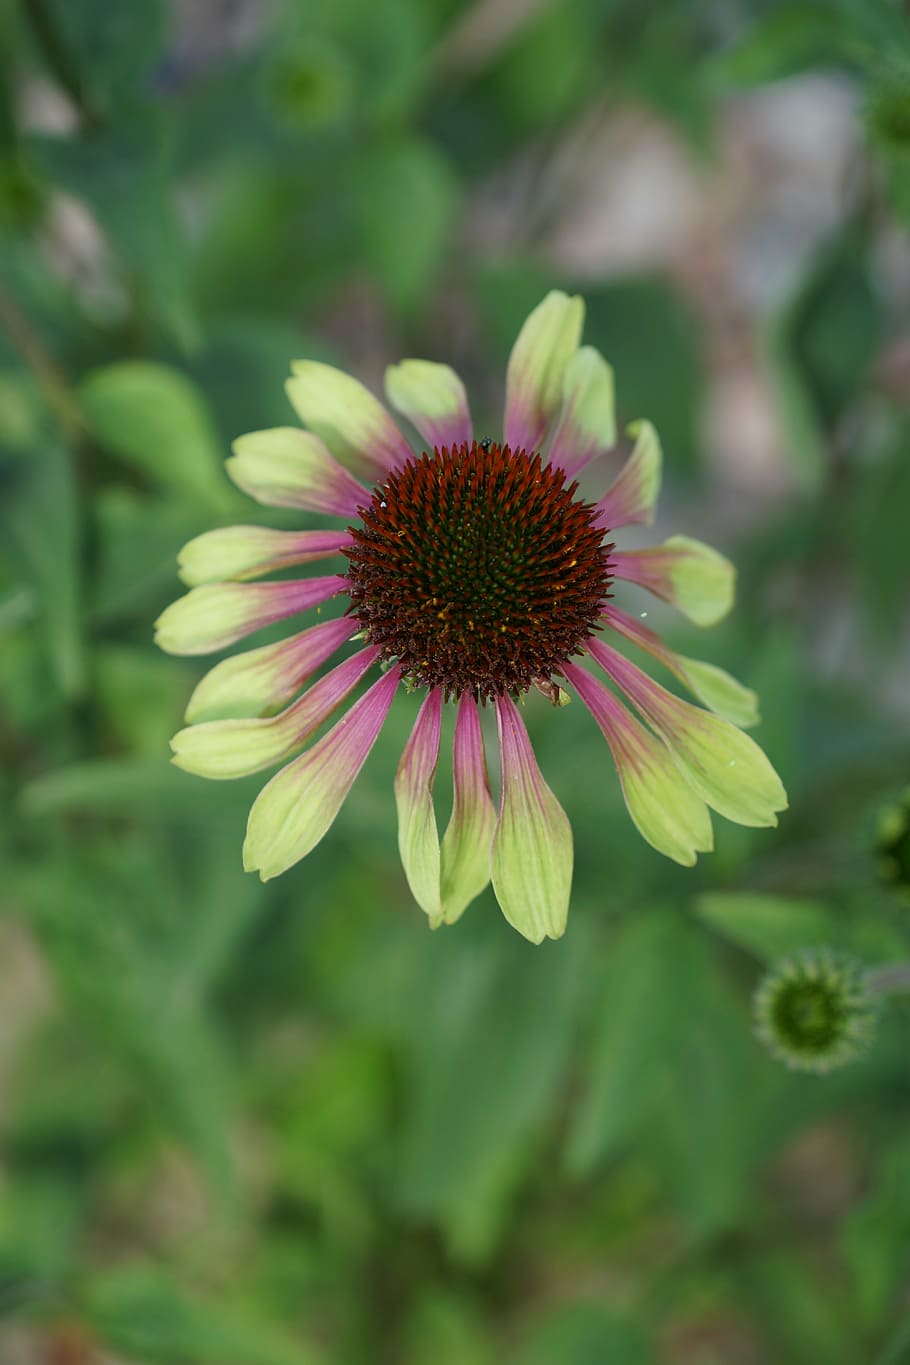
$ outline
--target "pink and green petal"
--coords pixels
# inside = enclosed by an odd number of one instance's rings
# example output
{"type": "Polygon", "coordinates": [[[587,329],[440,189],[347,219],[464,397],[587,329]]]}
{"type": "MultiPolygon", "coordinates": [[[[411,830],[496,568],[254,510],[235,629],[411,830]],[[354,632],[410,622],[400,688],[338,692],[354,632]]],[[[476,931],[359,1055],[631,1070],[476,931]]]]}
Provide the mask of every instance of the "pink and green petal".
{"type": "Polygon", "coordinates": [[[319,436],[338,461],[371,482],[384,479],[389,470],[413,456],[410,448],[383,406],[362,383],[340,370],[317,361],[297,361],[292,364],[293,376],[285,383],[288,396],[303,424],[319,436]]]}
{"type": "Polygon", "coordinates": [[[180,576],[188,586],[197,586],[209,583],[253,578],[283,568],[326,558],[338,553],[352,542],[349,533],[329,531],[288,532],[252,525],[243,525],[212,530],[194,538],[183,547],[178,556],[180,576]]]}
{"type": "Polygon", "coordinates": [[[611,448],[616,439],[613,371],[597,350],[589,346],[583,346],[572,355],[566,367],[563,380],[562,409],[553,438],[549,457],[551,462],[572,477],[594,459],[611,448]]]}
{"type": "Polygon", "coordinates": [[[440,890],[440,847],[433,801],[433,785],[438,761],[441,727],[442,691],[438,687],[429,692],[420,710],[398,766],[394,787],[398,819],[398,841],[401,860],[410,889],[415,901],[427,915],[432,927],[438,927],[443,920],[440,890]]]}
{"type": "Polygon", "coordinates": [[[657,634],[637,620],[611,604],[606,604],[603,614],[604,621],[631,642],[649,653],[677,677],[702,704],[736,726],[747,729],[759,722],[757,694],[739,682],[724,670],[712,664],[686,657],[669,649],[657,634]]]}
{"type": "Polygon", "coordinates": [[[496,826],[496,812],[490,795],[485,753],[477,706],[473,697],[466,692],[460,698],[453,745],[454,800],[452,814],[441,845],[441,886],[442,918],[445,923],[454,923],[490,882],[490,850],[496,826]]]}
{"type": "Polygon", "coordinates": [[[238,487],[263,505],[307,510],[329,515],[353,518],[369,498],[367,491],[332,455],[320,438],[312,433],[289,427],[281,427],[245,434],[232,444],[233,455],[226,463],[227,473],[238,487]]]}
{"type": "Polygon", "coordinates": [[[337,574],[325,577],[256,584],[234,583],[209,584],[195,588],[166,608],[155,623],[155,642],[166,652],[179,655],[201,655],[219,650],[266,626],[321,604],[344,590],[347,581],[337,574]]]}
{"type": "Polygon", "coordinates": [[[194,725],[180,731],[171,741],[174,764],[188,772],[212,779],[234,779],[256,772],[282,761],[303,745],[354,688],[378,657],[379,651],[374,648],[364,650],[344,661],[316,683],[301,697],[284,711],[272,717],[216,720],[194,725]]]}
{"type": "Polygon", "coordinates": [[[734,822],[756,828],[777,825],[776,813],[787,806],[787,796],[779,777],[758,744],[733,725],[669,693],[613,649],[592,637],[587,643],[591,654],[667,745],[683,775],[708,805],[734,822]]]}
{"type": "Polygon", "coordinates": [[[331,826],[378,737],[389,710],[400,679],[400,668],[396,665],[381,677],[321,739],[272,778],[257,798],[250,813],[243,853],[245,870],[258,871],[263,882],[282,873],[304,857],[319,843],[331,826]]]}
{"type": "Polygon", "coordinates": [[[540,943],[544,937],[559,938],[565,930],[572,881],[573,855],[571,827],[563,809],[541,775],[526,729],[514,703],[507,695],[495,698],[500,748],[502,788],[499,815],[491,850],[491,875],[497,899],[507,921],[532,943],[540,943]]]}
{"type": "Polygon", "coordinates": [[[597,506],[597,521],[607,530],[614,530],[630,524],[652,525],[661,482],[662,456],[660,442],[655,427],[649,422],[643,420],[630,424],[626,432],[635,439],[635,445],[618,476],[607,493],[597,506]]]}
{"type": "Polygon", "coordinates": [[[629,814],[644,839],[658,851],[684,866],[693,866],[699,853],[713,849],[713,832],[707,806],[680,773],[669,750],[630,714],[604,685],[577,665],[565,664],[562,670],[603,733],[614,759],[629,814]]]}
{"type": "Polygon", "coordinates": [[[413,358],[388,368],[385,377],[386,394],[392,406],[411,422],[426,443],[428,449],[447,447],[451,450],[465,443],[470,445],[472,440],[472,424],[464,385],[456,373],[446,365],[413,358]]]}
{"type": "Polygon", "coordinates": [[[186,709],[185,720],[191,724],[207,721],[261,716],[286,704],[306,681],[355,631],[357,623],[348,617],[340,617],[311,627],[286,639],[224,659],[202,677],[193,693],[186,709]]]}
{"type": "Polygon", "coordinates": [[[559,291],[551,291],[527,318],[512,349],[507,369],[504,426],[505,441],[515,450],[524,448],[531,452],[539,449],[548,430],[560,409],[567,366],[579,347],[584,319],[584,302],[579,296],[571,297],[559,291]]]}
{"type": "Polygon", "coordinates": [[[727,614],[734,601],[735,569],[731,562],[714,549],[698,541],[679,534],[660,545],[646,549],[616,552],[611,555],[611,569],[615,577],[635,583],[676,607],[698,626],[714,625],[727,614]]]}

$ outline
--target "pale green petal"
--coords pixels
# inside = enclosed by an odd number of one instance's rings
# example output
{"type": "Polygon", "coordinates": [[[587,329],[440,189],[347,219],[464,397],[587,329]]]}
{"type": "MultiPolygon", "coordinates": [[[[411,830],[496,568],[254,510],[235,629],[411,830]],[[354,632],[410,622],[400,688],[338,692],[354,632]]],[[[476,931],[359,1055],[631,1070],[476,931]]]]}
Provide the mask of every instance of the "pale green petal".
{"type": "Polygon", "coordinates": [[[787,796],[780,779],[761,748],[748,736],[728,722],[675,698],[672,719],[660,727],[680,768],[694,788],[711,807],[734,822],[753,827],[773,826],[777,824],[776,812],[787,808],[787,796]]]}
{"type": "Polygon", "coordinates": [[[707,804],[731,820],[751,827],[777,825],[776,813],[787,807],[787,795],[777,774],[760,747],[734,725],[673,695],[611,647],[593,636],[587,641],[587,649],[662,739],[666,743],[682,773],[707,804]]]}
{"type": "Polygon", "coordinates": [[[476,703],[468,693],[460,698],[453,745],[454,798],[452,814],[441,846],[441,898],[444,923],[454,923],[491,880],[490,853],[497,817],[490,794],[484,749],[476,703]]]}
{"type": "Polygon", "coordinates": [[[232,444],[233,456],[226,463],[226,471],[237,486],[264,505],[297,508],[341,516],[356,516],[359,507],[369,502],[368,491],[333,457],[319,436],[291,427],[281,427],[245,434],[232,444]]]}
{"type": "Polygon", "coordinates": [[[650,422],[642,420],[630,424],[626,430],[635,440],[634,448],[611,488],[598,505],[599,522],[607,529],[616,529],[629,524],[652,525],[661,486],[662,452],[657,431],[650,422]]]}
{"type": "Polygon", "coordinates": [[[550,455],[551,462],[571,475],[615,444],[616,435],[613,370],[596,349],[584,345],[570,357],[564,373],[561,414],[553,439],[550,455]]]}
{"type": "Polygon", "coordinates": [[[286,639],[232,656],[221,661],[205,674],[197,685],[186,708],[185,720],[192,724],[212,720],[260,716],[285,704],[315,670],[355,633],[357,623],[350,618],[344,617],[315,625],[286,639]]]}
{"type": "Polygon", "coordinates": [[[284,567],[322,559],[338,552],[342,545],[349,543],[349,537],[345,533],[323,532],[304,533],[280,531],[252,525],[218,528],[196,537],[183,547],[178,556],[180,576],[189,586],[252,578],[284,567]]]}
{"type": "Polygon", "coordinates": [[[461,379],[448,365],[411,358],[387,369],[385,379],[386,394],[393,407],[410,421],[427,443],[429,449],[446,446],[450,449],[472,441],[472,426],[465,389],[461,379]]]}
{"type": "Polygon", "coordinates": [[[733,604],[735,580],[735,568],[729,560],[711,547],[684,535],[675,535],[661,545],[641,550],[614,552],[611,564],[616,577],[637,583],[675,606],[697,625],[705,626],[715,624],[727,614],[733,604]]]}
{"type": "Polygon", "coordinates": [[[199,655],[222,649],[267,625],[320,604],[344,590],[346,582],[339,574],[305,580],[290,580],[260,584],[234,583],[209,584],[194,588],[165,609],[155,623],[155,642],[166,652],[181,655],[199,655]]]}
{"type": "Polygon", "coordinates": [[[442,923],[442,908],[440,896],[440,847],[433,801],[433,787],[439,751],[442,695],[440,689],[434,689],[428,695],[420,711],[398,767],[394,787],[398,820],[398,840],[400,856],[411,893],[434,927],[442,923]]]}
{"type": "Polygon", "coordinates": [[[648,737],[636,762],[623,764],[618,769],[625,800],[631,817],[645,840],[660,852],[684,866],[695,865],[697,853],[713,850],[713,833],[709,811],[705,802],[682,777],[666,747],[648,737]]]}
{"type": "Polygon", "coordinates": [[[234,779],[251,774],[273,765],[290,755],[295,748],[295,730],[284,718],[273,717],[268,719],[232,719],[202,723],[180,730],[171,740],[174,765],[189,773],[214,780],[234,779]]]}
{"type": "Polygon", "coordinates": [[[389,709],[400,678],[400,668],[395,666],[376,682],[320,740],[274,776],[259,795],[250,812],[243,852],[244,868],[249,871],[258,871],[263,882],[281,873],[308,854],[329,830],[376,740],[389,709]]]}
{"type": "Polygon", "coordinates": [[[591,713],[609,745],[618,773],[628,811],[639,832],[656,850],[685,866],[693,866],[699,853],[713,849],[713,832],[709,813],[705,803],[683,777],[667,747],[634,718],[602,683],[577,665],[566,663],[563,667],[564,674],[591,713]]]}
{"type": "Polygon", "coordinates": [[[579,296],[571,297],[560,291],[551,291],[527,318],[512,349],[507,370],[504,428],[505,440],[513,448],[538,449],[551,422],[561,407],[566,368],[579,347],[584,319],[584,302],[579,296]]]}
{"type": "Polygon", "coordinates": [[[360,382],[342,371],[320,362],[305,360],[292,363],[293,377],[286,382],[287,394],[302,422],[319,436],[337,459],[356,473],[371,480],[381,479],[391,468],[410,457],[412,452],[384,407],[360,382]]]}
{"type": "Polygon", "coordinates": [[[712,664],[682,656],[669,649],[658,635],[632,616],[610,603],[604,607],[603,618],[606,623],[658,660],[687,686],[690,691],[705,705],[735,725],[746,727],[756,724],[759,719],[756,694],[739,682],[724,670],[712,664]]]}
{"type": "Polygon", "coordinates": [[[696,697],[718,715],[735,725],[745,729],[755,725],[760,721],[757,694],[741,683],[726,671],[712,664],[683,656],[677,656],[681,677],[696,697]]]}
{"type": "Polygon", "coordinates": [[[181,730],[172,738],[173,763],[184,770],[206,778],[219,780],[234,779],[254,773],[279,762],[300,748],[349,694],[378,657],[377,649],[366,649],[339,664],[284,711],[272,717],[233,718],[199,723],[181,730]]]}
{"type": "Polygon", "coordinates": [[[491,873],[495,894],[505,917],[529,942],[540,943],[545,937],[559,938],[565,931],[571,887],[573,860],[572,832],[567,816],[540,773],[525,727],[514,703],[507,697],[498,697],[496,703],[500,740],[502,790],[499,817],[491,849],[491,873]]]}
{"type": "Polygon", "coordinates": [[[665,541],[666,548],[674,553],[675,561],[671,574],[675,592],[675,602],[696,624],[706,626],[714,624],[726,616],[733,604],[735,588],[735,567],[727,558],[711,547],[697,540],[678,534],[665,541]]]}

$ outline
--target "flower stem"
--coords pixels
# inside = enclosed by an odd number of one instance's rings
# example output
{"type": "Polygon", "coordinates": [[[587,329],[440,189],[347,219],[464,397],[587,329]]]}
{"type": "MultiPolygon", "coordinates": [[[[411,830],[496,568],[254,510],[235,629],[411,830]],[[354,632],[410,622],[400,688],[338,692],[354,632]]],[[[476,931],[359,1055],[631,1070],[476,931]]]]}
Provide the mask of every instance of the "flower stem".
{"type": "Polygon", "coordinates": [[[910,992],[910,961],[892,963],[870,970],[865,975],[865,984],[870,991],[876,994],[886,994],[910,992]]]}
{"type": "Polygon", "coordinates": [[[86,91],[82,75],[63,36],[58,27],[51,8],[47,5],[46,0],[24,0],[24,8],[28,16],[32,29],[50,70],[79,112],[86,128],[97,127],[101,120],[86,91]]]}
{"type": "Polygon", "coordinates": [[[54,414],[65,437],[70,440],[80,433],[83,425],[81,413],[68,381],[31,322],[13,297],[0,284],[0,329],[5,331],[10,341],[34,375],[49,407],[54,414]]]}

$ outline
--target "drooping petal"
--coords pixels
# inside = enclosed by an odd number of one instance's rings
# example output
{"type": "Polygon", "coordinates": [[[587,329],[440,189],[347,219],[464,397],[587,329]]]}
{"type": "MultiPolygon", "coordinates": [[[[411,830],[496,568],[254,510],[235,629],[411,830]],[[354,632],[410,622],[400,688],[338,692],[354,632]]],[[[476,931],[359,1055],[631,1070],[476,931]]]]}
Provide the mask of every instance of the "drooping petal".
{"type": "Polygon", "coordinates": [[[683,535],[676,535],[656,547],[613,553],[610,565],[615,576],[638,584],[676,607],[696,624],[703,626],[713,625],[725,616],[733,605],[735,576],[735,568],[728,559],[709,546],[683,535]]]}
{"type": "Polygon", "coordinates": [[[629,814],[644,839],[660,852],[686,867],[694,865],[698,852],[709,852],[713,846],[713,833],[707,805],[684,779],[666,746],[635,720],[606,687],[578,665],[568,664],[563,665],[564,674],[588,709],[605,737],[615,763],[629,814]]]}
{"type": "Polygon", "coordinates": [[[495,893],[506,920],[531,942],[540,943],[544,937],[559,938],[566,926],[572,877],[573,853],[571,826],[556,797],[544,781],[537,764],[527,731],[514,703],[507,695],[495,698],[500,748],[502,789],[499,816],[491,848],[491,874],[495,893]]]}
{"type": "Polygon", "coordinates": [[[740,683],[728,673],[715,665],[683,656],[669,649],[657,634],[623,611],[608,603],[604,609],[603,618],[610,626],[658,660],[678,678],[708,708],[740,728],[749,728],[759,722],[756,693],[740,683]]]}
{"type": "Polygon", "coordinates": [[[186,707],[185,720],[191,724],[212,720],[260,716],[285,704],[316,669],[356,632],[357,622],[349,617],[342,617],[316,625],[283,640],[224,659],[202,677],[186,707]]]}
{"type": "Polygon", "coordinates": [[[210,584],[196,587],[165,609],[156,622],[156,643],[167,652],[180,655],[196,655],[214,652],[270,624],[322,603],[344,590],[347,581],[339,574],[324,577],[257,584],[235,583],[210,584]]]}
{"type": "Polygon", "coordinates": [[[398,819],[398,839],[400,856],[411,893],[434,927],[443,922],[440,892],[440,847],[433,801],[433,787],[440,744],[442,691],[436,688],[429,692],[420,710],[398,766],[394,787],[398,819]]]}
{"type": "Polygon", "coordinates": [[[337,460],[360,476],[372,481],[382,481],[390,469],[411,457],[412,452],[384,407],[363,384],[344,372],[320,362],[304,360],[292,364],[293,375],[286,383],[287,394],[302,422],[319,436],[337,460]]]}
{"type": "Polygon", "coordinates": [[[512,349],[507,369],[504,426],[505,441],[514,449],[526,448],[529,452],[538,450],[550,424],[560,409],[566,366],[579,347],[584,317],[584,302],[579,296],[571,297],[560,291],[551,291],[527,318],[512,349]]]}
{"type": "Polygon", "coordinates": [[[289,532],[251,525],[243,525],[212,530],[194,538],[183,547],[178,556],[180,576],[190,587],[209,583],[253,578],[284,567],[315,561],[336,554],[351,541],[348,533],[331,531],[289,532]]]}
{"type": "Polygon", "coordinates": [[[652,525],[661,482],[662,454],[659,438],[655,428],[650,422],[642,420],[629,425],[626,430],[635,440],[634,448],[610,489],[596,506],[596,522],[608,530],[615,530],[629,524],[652,525]]]}
{"type": "Polygon", "coordinates": [[[454,923],[489,883],[491,872],[491,845],[496,825],[496,814],[491,797],[482,735],[476,702],[468,692],[460,698],[453,745],[454,798],[452,814],[441,846],[441,888],[442,918],[445,923],[454,923]]]}
{"type": "Polygon", "coordinates": [[[281,761],[303,745],[355,686],[379,656],[379,649],[369,648],[340,663],[287,709],[273,717],[216,720],[193,725],[178,732],[171,741],[174,764],[188,772],[213,779],[233,779],[254,773],[281,761]]]}
{"type": "Polygon", "coordinates": [[[226,463],[227,472],[235,484],[257,501],[266,506],[298,508],[336,516],[356,517],[358,508],[370,501],[366,489],[335,459],[318,436],[297,428],[281,427],[245,434],[232,443],[233,456],[226,463]]]}
{"type": "Polygon", "coordinates": [[[563,380],[562,407],[550,450],[550,461],[572,476],[614,445],[616,438],[613,371],[597,350],[589,346],[583,346],[572,355],[566,366],[563,380]]]}
{"type": "Polygon", "coordinates": [[[470,445],[472,440],[472,425],[465,388],[460,378],[449,366],[424,360],[412,359],[388,368],[385,377],[386,394],[392,406],[409,420],[427,443],[428,449],[447,447],[451,450],[465,443],[470,445]]]}
{"type": "Polygon", "coordinates": [[[250,812],[243,854],[245,870],[258,871],[263,881],[279,875],[308,854],[329,830],[376,740],[389,711],[401,674],[397,664],[381,677],[319,741],[275,775],[258,796],[250,812]]]}
{"type": "Polygon", "coordinates": [[[732,724],[672,695],[605,643],[590,636],[586,644],[590,652],[668,746],[680,770],[706,803],[723,815],[740,824],[756,827],[777,825],[776,813],[787,806],[786,792],[774,768],[756,743],[732,724]]]}

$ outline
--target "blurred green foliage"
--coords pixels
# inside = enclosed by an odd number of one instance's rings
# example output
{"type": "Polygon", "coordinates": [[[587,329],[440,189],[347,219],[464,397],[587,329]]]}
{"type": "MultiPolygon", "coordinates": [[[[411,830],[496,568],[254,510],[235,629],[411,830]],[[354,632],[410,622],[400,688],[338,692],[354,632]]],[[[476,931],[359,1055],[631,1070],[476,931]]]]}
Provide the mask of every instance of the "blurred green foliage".
{"type": "Polygon", "coordinates": [[[752,1038],[749,997],[767,961],[809,943],[830,943],[877,965],[908,955],[907,910],[875,880],[875,813],[908,779],[906,607],[910,585],[910,438],[905,319],[881,282],[882,227],[902,242],[910,221],[910,36],[905,7],[892,0],[669,0],[460,5],[456,0],[348,0],[233,6],[210,0],[7,0],[0,4],[0,823],[0,1360],[165,1365],[708,1365],[896,1365],[910,1357],[905,1288],[910,1217],[906,1006],[895,1001],[865,1062],[822,1081],[787,1075],[752,1038]],[[716,855],[685,873],[632,838],[605,750],[598,761],[583,708],[527,708],[542,767],[571,814],[578,844],[576,887],[568,937],[534,950],[510,932],[487,895],[455,929],[430,935],[409,900],[397,858],[390,781],[410,720],[398,707],[336,827],[306,864],[266,887],[242,874],[238,847],[255,783],[208,787],[168,766],[166,749],[200,669],[154,652],[150,622],[176,593],[175,552],[191,534],[261,514],[228,486],[219,465],[234,434],[289,420],[281,383],[294,356],[376,365],[413,353],[454,360],[466,374],[478,416],[494,430],[505,360],[519,323],[547,286],[578,284],[589,298],[588,336],[615,363],[620,420],[653,417],[668,453],[669,501],[711,520],[722,505],[701,449],[711,350],[680,263],[575,279],[545,245],[554,213],[567,214],[556,149],[567,134],[628,106],[658,121],[702,168],[721,164],[721,118],[730,101],[806,74],[840,83],[853,100],[858,190],[782,296],[769,300],[753,336],[789,452],[788,495],[714,531],[740,565],[740,607],[708,643],[669,623],[674,643],[733,669],[760,692],[766,719],[759,736],[787,781],[793,803],[777,834],[722,828],[716,855]],[[497,177],[526,159],[529,169],[496,197],[497,177]]]}

